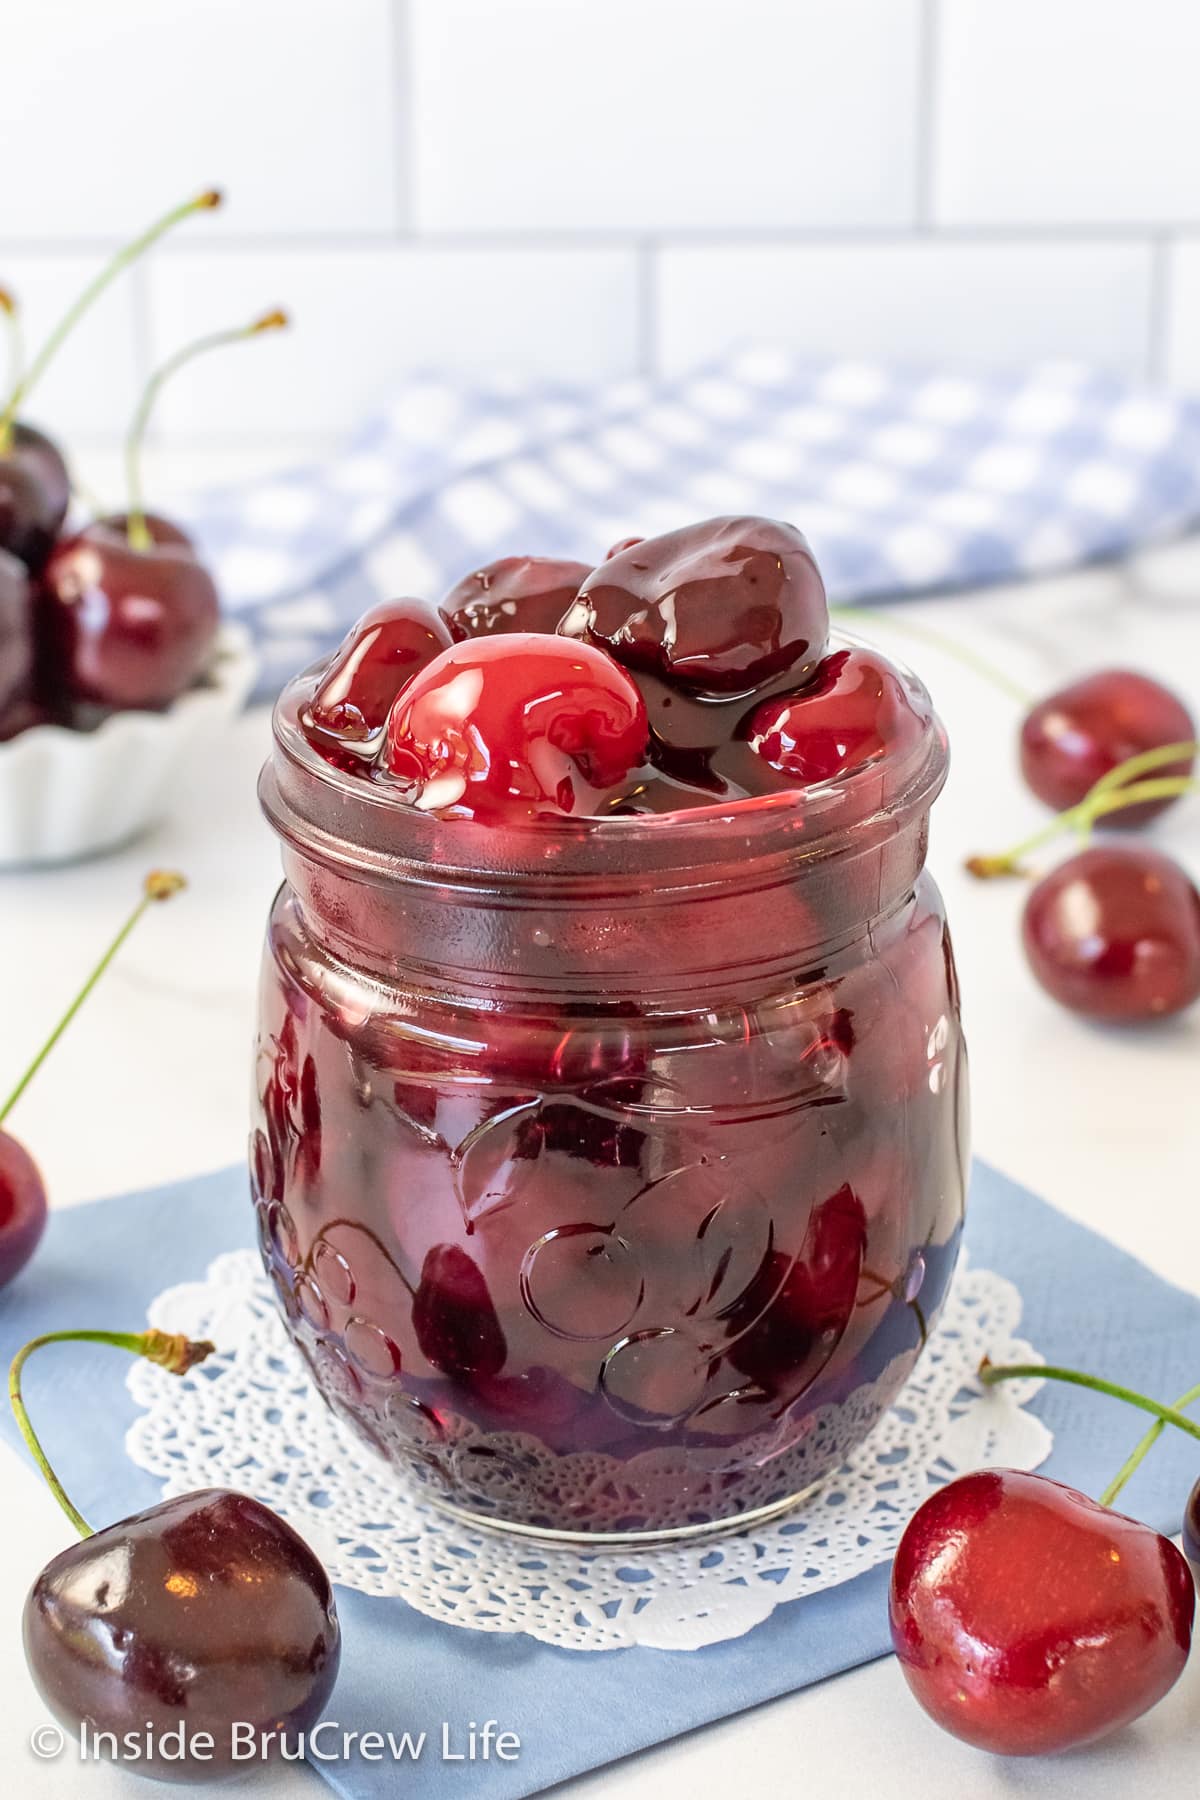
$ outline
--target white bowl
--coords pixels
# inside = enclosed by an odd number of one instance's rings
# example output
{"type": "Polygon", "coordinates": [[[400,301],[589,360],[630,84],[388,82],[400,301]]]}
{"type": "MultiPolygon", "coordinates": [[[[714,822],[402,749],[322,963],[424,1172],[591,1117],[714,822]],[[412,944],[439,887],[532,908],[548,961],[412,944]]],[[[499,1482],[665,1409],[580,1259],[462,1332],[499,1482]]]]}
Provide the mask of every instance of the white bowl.
{"type": "Polygon", "coordinates": [[[204,684],[188,691],[165,712],[125,711],[115,713],[93,731],[76,731],[57,726],[35,726],[0,746],[0,870],[74,862],[114,848],[138,836],[167,812],[175,780],[182,764],[219,735],[242,708],[253,687],[257,664],[246,629],[225,621],[221,627],[204,684]]]}

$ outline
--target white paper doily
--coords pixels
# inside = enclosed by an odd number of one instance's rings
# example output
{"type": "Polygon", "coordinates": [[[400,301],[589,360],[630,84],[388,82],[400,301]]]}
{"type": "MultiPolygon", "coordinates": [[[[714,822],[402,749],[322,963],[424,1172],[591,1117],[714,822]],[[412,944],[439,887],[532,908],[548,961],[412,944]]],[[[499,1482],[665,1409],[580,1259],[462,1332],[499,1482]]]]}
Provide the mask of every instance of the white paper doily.
{"type": "Polygon", "coordinates": [[[1027,1379],[984,1392],[975,1376],[980,1361],[1038,1361],[1032,1347],[1014,1336],[1022,1306],[1014,1285],[990,1271],[959,1265],[941,1320],[899,1398],[840,1470],[804,1507],[747,1531],[637,1550],[555,1546],[476,1529],[443,1515],[334,1416],[316,1392],[284,1329],[257,1254],[243,1250],[217,1258],[204,1280],[166,1290],[149,1311],[153,1325],[216,1342],[219,1353],[181,1379],[141,1361],[130,1370],[129,1388],[144,1411],[127,1434],[132,1461],[164,1480],[164,1497],[219,1484],[251,1493],[286,1517],[313,1546],[335,1582],[377,1596],[397,1596],[442,1623],[483,1631],[526,1634],[564,1648],[601,1651],[635,1645],[685,1651],[744,1634],[783,1602],[830,1588],[889,1558],[908,1519],[933,1486],[985,1464],[1035,1468],[1050,1454],[1051,1433],[1025,1406],[1041,1384],[1027,1379]]]}

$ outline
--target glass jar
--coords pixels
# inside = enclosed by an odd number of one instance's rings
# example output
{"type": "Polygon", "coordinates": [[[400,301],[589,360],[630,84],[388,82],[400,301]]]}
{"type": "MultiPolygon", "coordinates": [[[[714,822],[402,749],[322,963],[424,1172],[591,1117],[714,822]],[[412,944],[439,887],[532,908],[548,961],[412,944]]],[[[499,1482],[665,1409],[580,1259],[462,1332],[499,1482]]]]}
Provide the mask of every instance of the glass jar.
{"type": "Polygon", "coordinates": [[[415,1476],[439,1505],[495,1526],[608,1541],[697,1532],[749,1520],[795,1502],[843,1462],[897,1395],[937,1318],[955,1263],[964,1203],[967,1087],[953,959],[940,896],[924,868],[929,808],[946,775],[946,742],[920,685],[908,678],[928,727],[911,753],[817,788],[680,813],[495,828],[414,811],[385,785],[329,766],[297,725],[312,678],[284,691],[260,796],[283,846],[285,878],[270,917],[262,983],[251,1166],[262,1252],[289,1330],[328,1404],[383,1456],[415,1476]]]}

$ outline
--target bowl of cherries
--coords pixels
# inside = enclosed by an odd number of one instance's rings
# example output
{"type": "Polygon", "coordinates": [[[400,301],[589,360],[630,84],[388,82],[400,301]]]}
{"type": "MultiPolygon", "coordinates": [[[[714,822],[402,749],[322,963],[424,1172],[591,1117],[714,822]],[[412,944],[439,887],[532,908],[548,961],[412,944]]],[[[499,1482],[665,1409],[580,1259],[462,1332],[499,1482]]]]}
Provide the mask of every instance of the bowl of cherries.
{"type": "Polygon", "coordinates": [[[147,509],[141,490],[140,451],[155,401],[165,379],[198,354],[286,324],[282,313],[269,312],[246,327],[215,333],[179,350],[151,377],[130,427],[126,458],[129,489],[124,511],[85,520],[72,515],[73,482],[59,444],[26,419],[26,404],[60,345],[109,283],[175,224],[219,206],[220,196],[210,191],[170,211],[107,262],[28,362],[21,355],[14,300],[0,293],[0,312],[13,326],[12,381],[0,411],[0,868],[64,863],[103,851],[133,838],[163,815],[182,765],[241,709],[254,682],[255,662],[246,632],[223,619],[215,581],[185,530],[147,509]]]}

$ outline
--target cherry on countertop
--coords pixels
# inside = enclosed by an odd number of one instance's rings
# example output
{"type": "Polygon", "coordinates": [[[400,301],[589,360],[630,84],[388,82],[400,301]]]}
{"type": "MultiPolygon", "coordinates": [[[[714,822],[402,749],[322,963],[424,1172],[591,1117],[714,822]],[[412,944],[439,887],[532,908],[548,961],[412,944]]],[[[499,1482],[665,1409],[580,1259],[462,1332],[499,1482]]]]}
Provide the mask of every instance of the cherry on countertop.
{"type": "MultiPolygon", "coordinates": [[[[1161,683],[1133,670],[1111,669],[1096,672],[1049,695],[1032,708],[1023,722],[1020,738],[1021,768],[1029,787],[1057,812],[1077,804],[1100,778],[1121,763],[1146,751],[1196,738],[1196,725],[1184,703],[1161,683]]],[[[1123,827],[1144,823],[1173,803],[1168,797],[1139,805],[1096,823],[1123,827]]],[[[1195,758],[1187,758],[1157,771],[1162,776],[1189,774],[1195,758]]]]}

